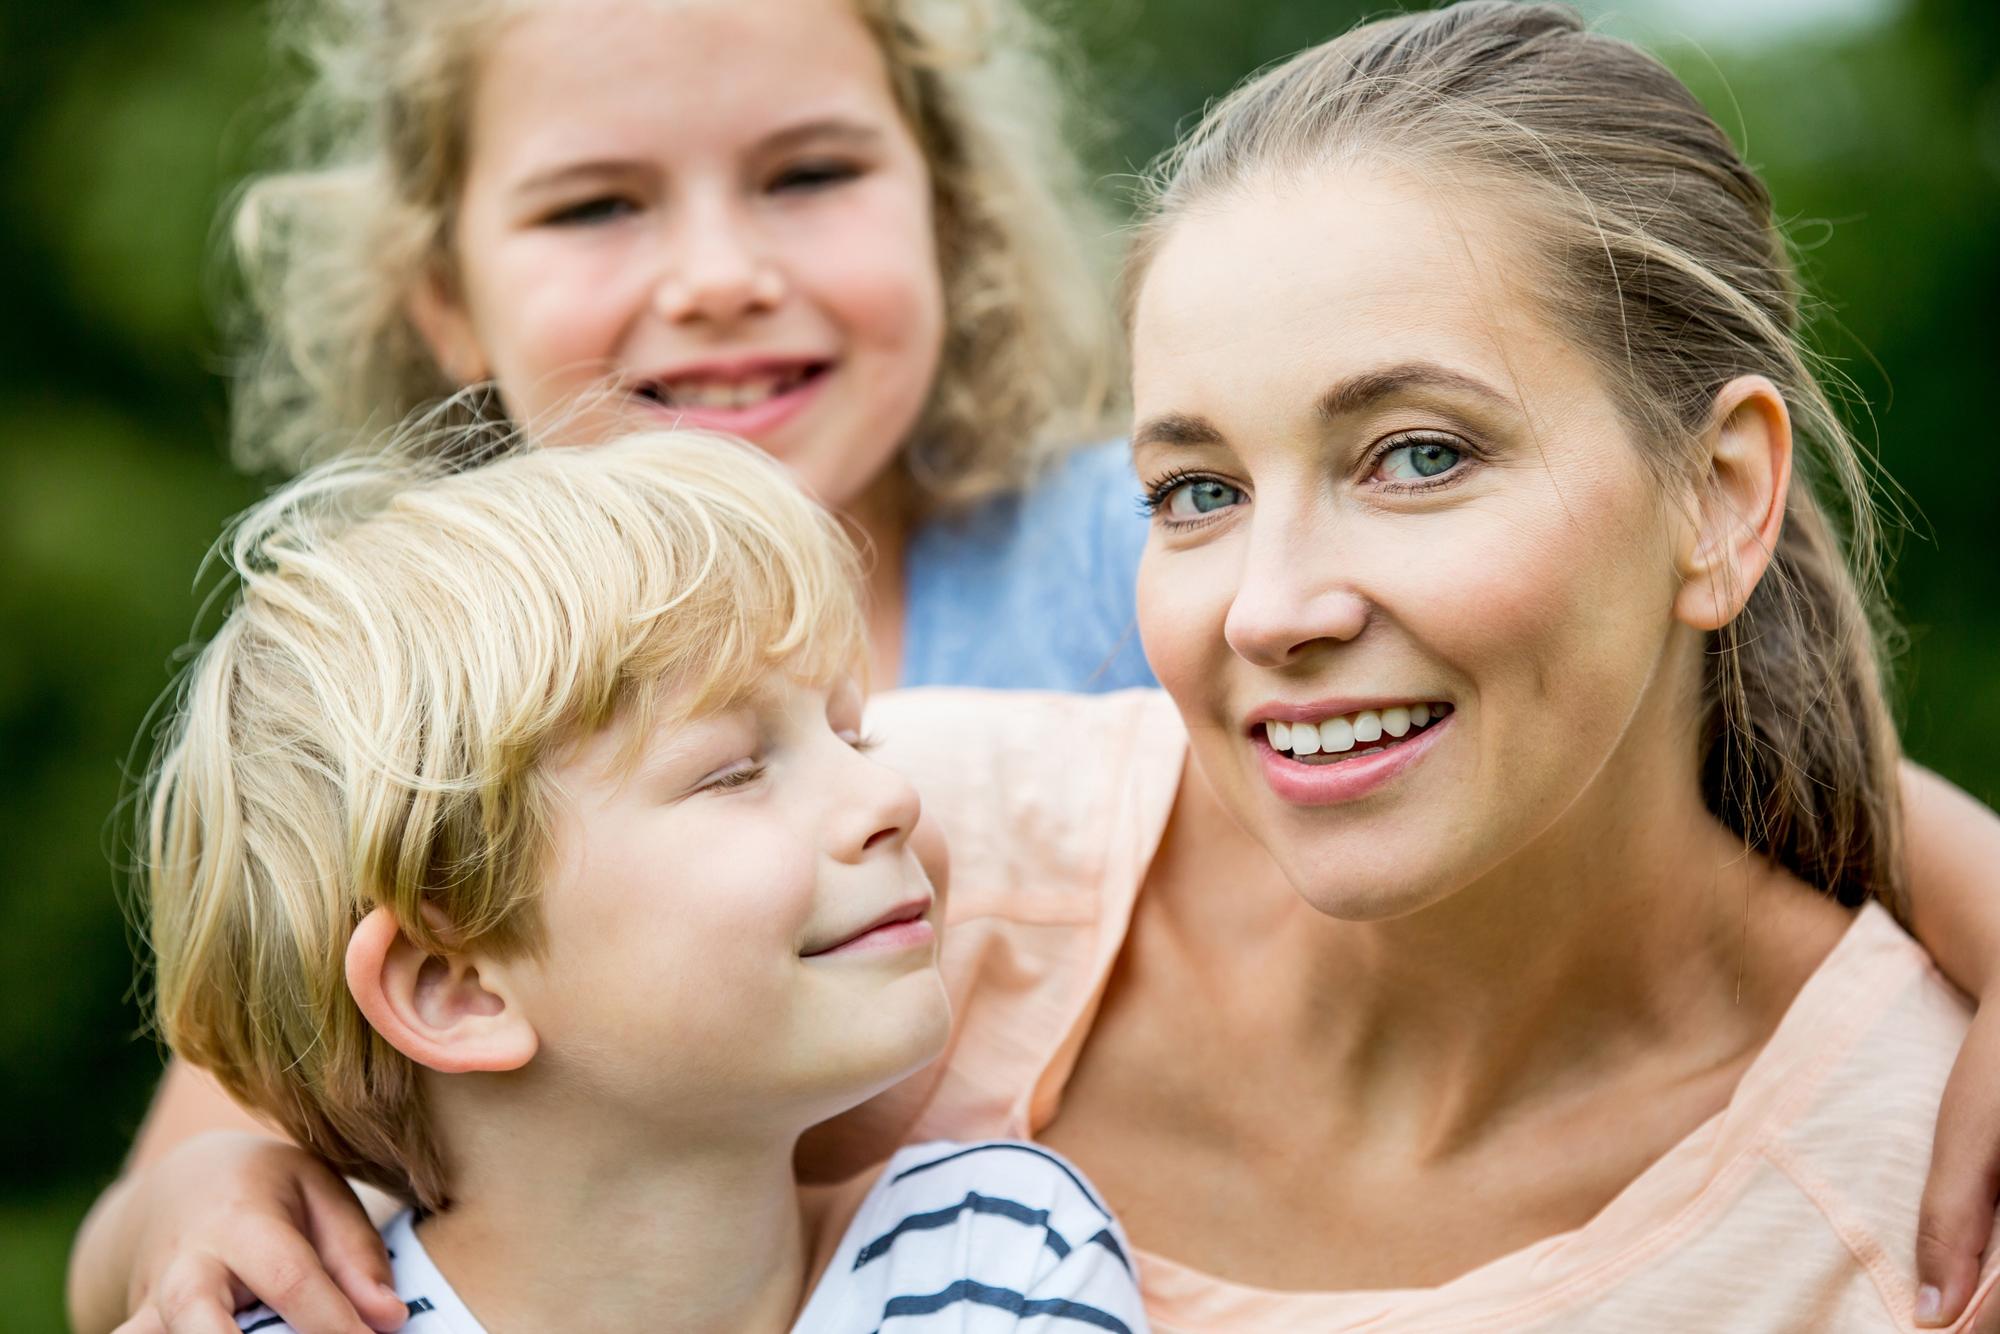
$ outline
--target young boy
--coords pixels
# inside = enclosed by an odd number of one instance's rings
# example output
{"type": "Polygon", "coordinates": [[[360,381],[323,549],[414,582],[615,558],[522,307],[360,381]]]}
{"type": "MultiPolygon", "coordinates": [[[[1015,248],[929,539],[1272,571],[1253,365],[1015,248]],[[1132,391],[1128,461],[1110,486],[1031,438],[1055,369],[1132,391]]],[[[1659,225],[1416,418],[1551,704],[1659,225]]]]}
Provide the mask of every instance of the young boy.
{"type": "MultiPolygon", "coordinates": [[[[382,1229],[414,1334],[502,1329],[680,1330],[1143,1329],[1135,1286],[1116,1225],[1071,1168],[1033,1146],[1000,1143],[906,1149],[885,1169],[814,1290],[791,1152],[804,1129],[883,1090],[939,1054],[950,1022],[936,952],[937,899],[911,845],[919,801],[905,780],[865,757],[854,672],[863,648],[854,556],[833,525],[763,455],[714,437],[676,433],[586,450],[524,452],[455,475],[378,462],[336,464],[303,477],[247,516],[230,547],[243,592],[190,672],[149,793],[147,877],[160,1025],[172,1046],[347,1175],[380,1185],[415,1205],[382,1229]]],[[[285,1328],[261,1307],[238,1317],[244,1330],[285,1328]]]]}

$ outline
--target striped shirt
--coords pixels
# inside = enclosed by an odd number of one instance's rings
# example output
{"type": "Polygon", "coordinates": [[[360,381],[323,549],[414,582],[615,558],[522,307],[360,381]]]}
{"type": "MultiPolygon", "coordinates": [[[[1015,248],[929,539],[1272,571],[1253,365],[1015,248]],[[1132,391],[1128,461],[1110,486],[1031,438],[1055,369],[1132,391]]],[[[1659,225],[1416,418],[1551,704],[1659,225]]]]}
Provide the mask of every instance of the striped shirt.
{"type": "Polygon", "coordinates": [[[1032,1331],[1036,1334],[1142,1334],[1147,1328],[1127,1244],[1114,1219],[1075,1168],[1050,1150],[1015,1140],[972,1143],[932,1143],[903,1149],[893,1157],[871,1187],[795,1327],[796,1334],[947,1334],[994,1334],[1001,1331],[1032,1331]]]}
{"type": "MultiPolygon", "coordinates": [[[[1066,1161],[1044,1148],[1011,1141],[935,1143],[902,1150],[882,1169],[794,1326],[795,1334],[1092,1334],[1143,1334],[1147,1330],[1127,1243],[1096,1193],[1066,1161]]],[[[485,1334],[484,1329],[431,1261],[414,1231],[414,1213],[405,1211],[381,1229],[393,1269],[393,1285],[408,1307],[407,1334],[485,1334]]],[[[243,1334],[290,1334],[292,1327],[268,1308],[258,1305],[236,1316],[243,1334]]],[[[576,1311],[581,1328],[589,1327],[587,1302],[576,1311]]]]}

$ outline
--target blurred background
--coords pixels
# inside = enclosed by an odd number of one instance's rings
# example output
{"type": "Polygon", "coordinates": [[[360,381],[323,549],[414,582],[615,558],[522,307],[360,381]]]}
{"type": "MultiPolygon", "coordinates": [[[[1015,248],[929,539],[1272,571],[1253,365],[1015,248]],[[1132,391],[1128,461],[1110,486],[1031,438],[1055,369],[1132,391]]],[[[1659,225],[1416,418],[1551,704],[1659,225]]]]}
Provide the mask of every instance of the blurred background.
{"type": "MultiPolygon", "coordinates": [[[[145,711],[167,682],[198,615],[194,571],[224,518],[261,490],[226,466],[218,310],[229,287],[213,241],[218,206],[244,172],[263,162],[285,72],[272,61],[265,9],[249,0],[95,0],[83,6],[0,0],[0,311],[0,456],[0,1198],[0,1327],[21,1332],[62,1329],[61,1270],[74,1225],[118,1164],[161,1065],[140,1027],[129,932],[120,910],[123,819],[115,815],[145,711]]],[[[1910,631],[1898,688],[1909,752],[1993,805],[2000,800],[2000,455],[1987,395],[2000,385],[2000,8],[1977,0],[1632,0],[1582,6],[1608,30],[1649,44],[1687,78],[1766,175],[1804,253],[1810,282],[1832,303],[1820,343],[1861,389],[1855,423],[1908,495],[1895,586],[1910,631]]],[[[1081,88],[1101,130],[1093,155],[1109,196],[1201,106],[1257,66],[1337,32],[1380,6],[1340,0],[1049,0],[1050,18],[1075,39],[1081,88]]]]}

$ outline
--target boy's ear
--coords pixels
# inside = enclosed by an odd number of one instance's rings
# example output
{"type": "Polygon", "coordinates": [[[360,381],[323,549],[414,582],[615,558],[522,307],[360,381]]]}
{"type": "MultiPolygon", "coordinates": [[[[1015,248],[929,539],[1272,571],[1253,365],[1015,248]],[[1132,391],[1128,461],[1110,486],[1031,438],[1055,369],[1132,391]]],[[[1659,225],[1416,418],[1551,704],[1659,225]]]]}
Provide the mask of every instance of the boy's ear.
{"type": "Polygon", "coordinates": [[[355,927],[344,961],[349,989],[367,1021],[392,1046],[418,1064],[445,1073],[510,1071],[522,1068],[536,1053],[539,1038],[499,971],[471,955],[427,953],[404,933],[388,908],[377,906],[355,927]]]}
{"type": "Polygon", "coordinates": [[[1792,470],[1792,436],[1788,409],[1775,384],[1762,376],[1745,376],[1728,382],[1717,395],[1710,424],[1703,437],[1705,467],[1697,472],[1694,511],[1675,560],[1683,581],[1675,602],[1676,617],[1697,630],[1717,630],[1738,616],[1770,563],[1782,530],[1792,470]]]}
{"type": "Polygon", "coordinates": [[[459,388],[491,378],[485,355],[474,333],[471,317],[452,277],[439,262],[427,263],[405,302],[405,313],[421,336],[441,371],[459,388]]]}

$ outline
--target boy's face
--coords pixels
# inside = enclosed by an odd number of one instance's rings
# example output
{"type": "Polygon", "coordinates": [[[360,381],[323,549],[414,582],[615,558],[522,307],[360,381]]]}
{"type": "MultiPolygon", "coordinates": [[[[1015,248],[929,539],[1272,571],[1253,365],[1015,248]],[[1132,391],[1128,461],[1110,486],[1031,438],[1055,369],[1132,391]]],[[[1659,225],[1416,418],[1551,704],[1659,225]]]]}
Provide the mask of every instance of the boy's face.
{"type": "Polygon", "coordinates": [[[555,819],[555,856],[544,895],[546,946],[521,998],[541,1042],[536,1062],[561,1096],[696,1134],[800,1129],[868,1097],[938,1054],[948,1033],[948,1005],[937,967],[939,903],[909,841],[921,808],[909,782],[861,753],[859,690],[804,686],[775,673],[742,704],[727,711],[656,730],[627,765],[629,736],[618,723],[589,739],[552,771],[566,799],[555,819]]]}

